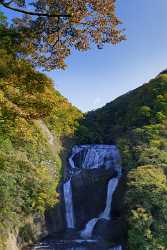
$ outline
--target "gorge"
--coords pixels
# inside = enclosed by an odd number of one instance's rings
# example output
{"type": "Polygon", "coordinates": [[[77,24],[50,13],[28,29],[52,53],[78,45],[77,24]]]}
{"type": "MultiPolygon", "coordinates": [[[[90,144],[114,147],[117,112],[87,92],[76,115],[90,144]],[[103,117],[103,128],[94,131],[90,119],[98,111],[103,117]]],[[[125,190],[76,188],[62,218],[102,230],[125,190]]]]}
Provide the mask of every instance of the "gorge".
{"type": "Polygon", "coordinates": [[[43,74],[37,71],[27,62],[16,59],[3,48],[0,52],[1,57],[0,76],[0,176],[1,189],[0,201],[0,250],[32,249],[33,245],[37,249],[54,249],[61,250],[84,249],[103,250],[115,248],[119,249],[123,248],[131,250],[145,250],[166,249],[167,243],[166,233],[167,229],[167,181],[166,177],[167,169],[167,78],[166,70],[162,72],[149,82],[107,104],[101,108],[84,114],[71,104],[59,92],[54,89],[52,81],[43,74]],[[122,169],[120,167],[118,151],[122,159],[122,169]]]}

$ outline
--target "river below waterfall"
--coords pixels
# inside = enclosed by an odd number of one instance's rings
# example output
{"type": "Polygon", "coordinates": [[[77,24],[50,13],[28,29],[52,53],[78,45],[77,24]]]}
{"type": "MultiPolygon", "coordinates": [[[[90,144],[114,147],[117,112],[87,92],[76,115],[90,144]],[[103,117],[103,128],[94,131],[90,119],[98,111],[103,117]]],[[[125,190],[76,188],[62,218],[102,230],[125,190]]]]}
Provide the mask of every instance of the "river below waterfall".
{"type": "MultiPolygon", "coordinates": [[[[121,166],[121,161],[119,151],[115,145],[77,145],[72,148],[71,156],[69,157],[66,177],[63,186],[65,218],[66,224],[65,238],[56,240],[53,236],[46,239],[32,248],[33,250],[37,249],[42,250],[48,249],[49,250],[122,250],[122,246],[120,245],[113,246],[113,241],[109,245],[109,240],[105,241],[103,238],[103,229],[106,224],[112,222],[112,209],[113,195],[119,183],[121,176],[122,169],[121,166]],[[104,184],[106,185],[105,190],[98,192],[101,179],[105,179],[104,184]],[[103,227],[95,235],[94,232],[99,223],[103,222],[103,227]],[[83,197],[89,198],[89,204],[85,204],[85,200],[82,200],[83,197]],[[104,200],[100,197],[101,192],[105,193],[104,200]],[[100,195],[94,202],[93,200],[95,195],[100,195]],[[91,189],[95,189],[94,193],[92,196],[91,189]],[[100,212],[101,202],[103,205],[100,212]],[[93,202],[91,204],[91,197],[93,202]],[[79,197],[79,200],[75,197],[79,197]],[[89,206],[90,203],[91,209],[89,206]],[[97,186],[97,193],[96,191],[97,186]]],[[[107,231],[111,231],[109,227],[107,231]]],[[[100,186],[101,189],[105,187],[100,186]]]]}
{"type": "Polygon", "coordinates": [[[73,241],[72,240],[66,241],[59,241],[49,240],[44,242],[39,244],[39,245],[34,247],[33,250],[122,250],[122,248],[121,246],[109,247],[105,246],[105,244],[101,243],[102,242],[97,243],[93,241],[86,242],[86,241],[81,242],[81,240],[77,240],[73,241]]]}

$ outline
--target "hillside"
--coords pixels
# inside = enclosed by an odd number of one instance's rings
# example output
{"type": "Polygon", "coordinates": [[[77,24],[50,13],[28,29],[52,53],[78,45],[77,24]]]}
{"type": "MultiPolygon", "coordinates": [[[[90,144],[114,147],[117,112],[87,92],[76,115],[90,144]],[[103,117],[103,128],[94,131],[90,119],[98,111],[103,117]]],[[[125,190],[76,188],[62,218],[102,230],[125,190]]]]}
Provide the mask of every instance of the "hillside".
{"type": "Polygon", "coordinates": [[[47,208],[55,205],[59,200],[56,188],[61,178],[63,153],[68,150],[68,147],[64,148],[64,143],[70,141],[78,124],[77,120],[82,116],[81,112],[69,103],[59,92],[54,89],[52,81],[43,74],[37,71],[26,61],[20,55],[18,58],[19,48],[20,44],[16,35],[13,30],[8,30],[4,33],[4,27],[1,27],[0,56],[0,183],[1,187],[0,198],[0,249],[5,250],[5,243],[9,236],[9,232],[19,235],[19,239],[24,246],[24,241],[30,243],[39,235],[39,229],[33,228],[33,217],[43,217],[44,213],[47,208]]]}
{"type": "Polygon", "coordinates": [[[136,249],[138,250],[149,249],[153,250],[158,249],[166,249],[167,245],[167,239],[166,235],[167,229],[167,177],[167,136],[166,132],[167,128],[167,72],[164,71],[151,81],[132,91],[118,98],[100,109],[87,113],[83,119],[77,132],[79,143],[102,143],[109,144],[116,143],[119,147],[121,151],[124,169],[127,174],[127,187],[124,199],[127,225],[128,225],[128,249],[132,250],[136,249]]]}

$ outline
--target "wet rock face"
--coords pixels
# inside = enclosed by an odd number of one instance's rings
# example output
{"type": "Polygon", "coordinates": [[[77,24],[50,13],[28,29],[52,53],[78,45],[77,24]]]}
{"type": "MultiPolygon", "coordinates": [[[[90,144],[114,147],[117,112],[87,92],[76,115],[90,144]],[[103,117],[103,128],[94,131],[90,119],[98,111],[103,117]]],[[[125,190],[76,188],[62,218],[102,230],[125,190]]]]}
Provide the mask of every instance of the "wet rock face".
{"type": "Polygon", "coordinates": [[[107,188],[107,184],[108,182],[111,178],[116,176],[116,172],[112,169],[108,170],[98,169],[92,169],[90,170],[82,170],[82,172],[77,175],[73,176],[72,180],[73,198],[74,206],[74,210],[76,221],[75,220],[76,228],[79,229],[83,229],[83,228],[88,221],[92,218],[97,216],[104,210],[106,203],[107,188]]]}
{"type": "Polygon", "coordinates": [[[64,204],[61,202],[54,207],[48,210],[45,215],[46,223],[48,231],[49,234],[62,233],[66,230],[66,223],[64,213],[65,215],[64,204]]]}
{"type": "MultiPolygon", "coordinates": [[[[86,170],[86,169],[72,177],[72,183],[73,197],[75,218],[75,222],[76,230],[80,230],[84,228],[85,224],[92,218],[98,216],[104,209],[106,204],[107,186],[108,183],[111,178],[116,176],[117,174],[113,169],[107,170],[100,169],[96,169],[86,170]]],[[[102,219],[97,223],[93,232],[93,236],[96,238],[101,238],[105,240],[110,241],[117,243],[123,242],[125,238],[126,230],[124,219],[122,216],[124,207],[123,204],[123,199],[125,190],[126,176],[122,175],[117,188],[113,196],[113,200],[111,214],[112,212],[112,220],[109,221],[102,219]]],[[[65,211],[63,203],[59,203],[57,206],[49,210],[46,217],[49,234],[63,234],[66,230],[65,211]]]]}
{"type": "Polygon", "coordinates": [[[127,227],[125,219],[123,215],[124,215],[124,199],[123,199],[126,188],[126,173],[123,172],[122,176],[120,179],[119,183],[115,192],[114,192],[112,205],[111,214],[111,220],[108,221],[103,219],[99,220],[96,225],[93,232],[93,236],[96,238],[101,238],[107,241],[113,242],[115,244],[120,244],[120,242],[123,246],[126,241],[127,235],[127,227]]]}
{"type": "MultiPolygon", "coordinates": [[[[84,225],[93,217],[98,217],[104,209],[106,204],[107,188],[108,183],[110,179],[116,176],[118,174],[113,170],[109,170],[96,169],[92,170],[88,170],[79,174],[72,179],[73,193],[75,214],[77,219],[76,224],[77,229],[83,229],[84,225]]],[[[127,174],[123,173],[113,197],[112,207],[111,212],[111,220],[100,219],[97,223],[93,231],[93,238],[101,239],[112,242],[115,244],[122,242],[122,244],[125,242],[127,229],[126,228],[125,218],[122,216],[124,213],[124,203],[123,199],[125,191],[126,179],[126,175],[127,174]]]]}
{"type": "Polygon", "coordinates": [[[123,170],[122,177],[120,179],[118,186],[115,192],[114,193],[113,197],[112,210],[112,218],[115,219],[116,219],[122,215],[125,214],[124,207],[124,198],[126,187],[126,174],[123,170]]]}
{"type": "Polygon", "coordinates": [[[93,233],[94,237],[108,241],[112,242],[115,244],[119,244],[124,242],[126,237],[126,227],[124,222],[121,217],[114,220],[112,220],[108,221],[104,219],[99,220],[96,225],[93,233]]]}
{"type": "MultiPolygon", "coordinates": [[[[99,215],[104,209],[106,204],[107,186],[108,182],[111,178],[116,176],[118,174],[112,169],[108,170],[98,169],[92,169],[86,170],[86,169],[76,175],[72,176],[72,184],[73,198],[75,218],[75,225],[77,230],[83,229],[85,225],[91,218],[99,215]]],[[[46,215],[46,219],[47,227],[49,234],[62,233],[66,230],[65,211],[63,201],[54,207],[47,211],[46,215]]],[[[63,193],[62,188],[60,188],[61,200],[63,200],[63,193]]]]}

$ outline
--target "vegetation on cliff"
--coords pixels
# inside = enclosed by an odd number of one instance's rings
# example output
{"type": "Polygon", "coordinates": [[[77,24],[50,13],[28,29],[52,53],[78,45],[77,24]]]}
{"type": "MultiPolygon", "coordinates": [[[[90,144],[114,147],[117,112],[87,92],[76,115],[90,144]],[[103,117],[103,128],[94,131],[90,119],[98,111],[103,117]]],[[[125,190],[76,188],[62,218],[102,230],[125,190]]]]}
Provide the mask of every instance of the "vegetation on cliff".
{"type": "Polygon", "coordinates": [[[52,81],[43,74],[35,70],[29,62],[24,60],[24,54],[30,52],[23,46],[24,38],[13,29],[8,27],[5,17],[1,13],[0,22],[0,117],[0,249],[5,249],[3,245],[10,231],[20,226],[24,226],[24,219],[31,215],[39,213],[43,214],[46,208],[55,204],[58,200],[56,188],[61,176],[61,162],[59,157],[61,144],[61,138],[72,136],[77,125],[77,121],[82,115],[80,111],[72,105],[54,89],[52,81]],[[55,141],[56,148],[55,151],[51,150],[47,137],[38,124],[43,123],[49,130],[55,141]]]}
{"type": "Polygon", "coordinates": [[[167,243],[167,236],[166,238],[167,229],[167,153],[167,74],[164,72],[148,83],[118,98],[104,107],[95,111],[88,113],[82,121],[78,134],[79,141],[82,143],[107,143],[105,144],[115,143],[119,146],[122,154],[123,165],[127,172],[127,188],[125,196],[125,204],[128,227],[128,249],[132,250],[136,249],[140,250],[144,250],[166,249],[167,243]]]}

